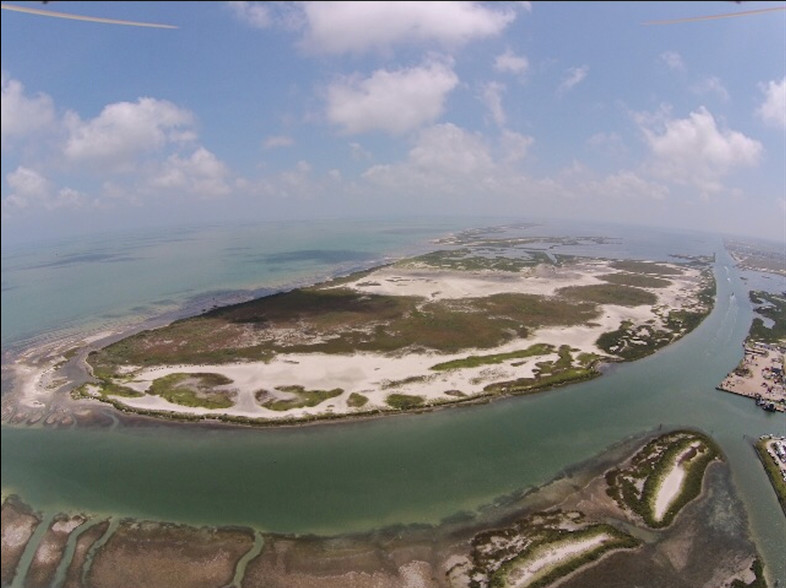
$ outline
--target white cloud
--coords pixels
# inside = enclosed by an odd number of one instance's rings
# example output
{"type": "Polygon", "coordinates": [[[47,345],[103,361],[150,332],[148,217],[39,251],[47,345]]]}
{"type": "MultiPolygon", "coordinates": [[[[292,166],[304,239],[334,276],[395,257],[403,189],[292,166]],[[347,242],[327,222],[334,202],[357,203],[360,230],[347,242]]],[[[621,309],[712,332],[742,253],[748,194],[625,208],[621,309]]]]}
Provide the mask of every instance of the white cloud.
{"type": "Polygon", "coordinates": [[[329,170],[324,176],[318,176],[314,174],[312,165],[305,160],[301,160],[293,167],[255,181],[239,180],[238,185],[240,190],[254,197],[271,198],[296,202],[308,202],[314,206],[329,195],[335,193],[337,184],[342,184],[343,180],[340,171],[333,169],[329,170]]]}
{"type": "Polygon", "coordinates": [[[659,57],[661,61],[665,64],[671,69],[680,71],[684,71],[686,69],[683,60],[681,56],[678,52],[674,51],[667,51],[662,53],[659,57]]]}
{"type": "Polygon", "coordinates": [[[506,89],[505,85],[498,82],[491,82],[484,85],[482,89],[482,97],[483,101],[489,110],[495,122],[498,126],[502,126],[506,123],[506,118],[502,103],[502,94],[506,89]]]}
{"type": "Polygon", "coordinates": [[[587,140],[587,144],[595,151],[599,151],[611,156],[620,157],[627,153],[627,149],[623,139],[620,135],[614,132],[608,133],[600,132],[593,135],[587,140]]]}
{"type": "Polygon", "coordinates": [[[282,147],[288,147],[294,145],[295,141],[292,137],[283,135],[277,136],[270,136],[264,140],[264,145],[265,149],[272,149],[282,147]]]}
{"type": "Polygon", "coordinates": [[[6,180],[12,193],[3,199],[3,214],[8,214],[16,210],[42,208],[50,210],[61,208],[75,208],[82,207],[85,203],[85,197],[78,191],[67,187],[56,191],[54,183],[35,170],[20,165],[16,170],[6,175],[6,180]]]}
{"type": "Polygon", "coordinates": [[[257,28],[264,29],[273,25],[273,18],[267,3],[259,2],[235,1],[230,1],[228,4],[238,18],[252,26],[257,28]]]}
{"type": "Polygon", "coordinates": [[[654,162],[651,169],[658,176],[678,183],[697,186],[705,195],[724,189],[719,180],[735,168],[755,166],[764,150],[761,143],[739,132],[719,128],[713,115],[703,106],[686,118],[665,120],[657,129],[653,127],[653,117],[647,114],[636,117],[654,157],[654,162]]]}
{"type": "Polygon", "coordinates": [[[656,200],[664,200],[670,193],[669,188],[663,184],[650,182],[631,170],[623,170],[604,177],[599,181],[588,181],[582,187],[582,191],[594,198],[610,198],[622,200],[633,200],[638,201],[651,199],[656,200]]]}
{"type": "Polygon", "coordinates": [[[68,208],[81,208],[85,206],[87,202],[86,198],[80,191],[67,187],[66,187],[59,190],[53,199],[50,200],[47,204],[47,208],[51,209],[68,208]]]}
{"type": "Polygon", "coordinates": [[[521,75],[525,74],[529,67],[529,60],[524,56],[515,55],[509,48],[505,53],[497,56],[494,63],[494,69],[499,72],[521,75]]]}
{"type": "Polygon", "coordinates": [[[190,129],[194,119],[190,113],[167,101],[141,97],[136,103],[124,102],[114,103],[105,107],[99,116],[85,123],[75,113],[68,113],[65,121],[69,134],[64,150],[65,157],[72,163],[85,164],[107,171],[129,171],[135,168],[137,155],[159,149],[169,142],[181,142],[193,139],[195,135],[190,129]]]}
{"type": "Polygon", "coordinates": [[[516,163],[525,157],[534,140],[530,137],[508,130],[502,131],[498,144],[491,144],[481,135],[445,122],[422,130],[404,162],[373,165],[362,176],[364,192],[402,202],[406,199],[422,207],[438,207],[475,213],[548,216],[557,212],[578,218],[617,218],[638,219],[642,209],[656,212],[668,207],[669,188],[664,183],[648,179],[636,171],[622,170],[602,176],[578,162],[554,175],[538,179],[526,175],[516,163]]]}
{"type": "Polygon", "coordinates": [[[534,139],[512,131],[504,130],[497,144],[489,142],[483,135],[466,130],[451,123],[442,123],[423,129],[417,136],[416,141],[405,160],[398,163],[378,164],[370,167],[361,177],[370,187],[364,190],[395,198],[412,197],[418,202],[427,206],[421,195],[428,195],[435,202],[460,206],[478,213],[488,213],[495,205],[497,211],[506,210],[506,203],[522,203],[530,197],[529,189],[535,184],[523,175],[514,163],[525,157],[534,139]]]}
{"type": "Polygon", "coordinates": [[[568,70],[566,78],[560,83],[558,90],[559,93],[564,93],[569,91],[585,79],[589,71],[589,67],[585,65],[580,67],[573,67],[568,70]]]}
{"type": "Polygon", "coordinates": [[[16,208],[25,208],[31,205],[40,204],[44,203],[50,196],[53,190],[53,186],[51,182],[38,172],[26,167],[20,166],[6,176],[6,180],[13,193],[4,200],[9,204],[16,208]]]}
{"type": "Polygon", "coordinates": [[[189,158],[182,158],[176,154],[171,155],[166,161],[160,171],[150,181],[150,185],[155,189],[162,189],[182,192],[186,195],[197,195],[203,197],[210,197],[223,196],[231,192],[227,180],[229,171],[226,165],[207,149],[200,147],[189,158]]]}
{"type": "Polygon", "coordinates": [[[729,98],[729,94],[722,82],[716,76],[711,76],[700,81],[692,87],[692,91],[697,94],[702,95],[711,93],[716,95],[726,102],[729,98]]]}
{"type": "Polygon", "coordinates": [[[422,131],[419,137],[418,144],[410,151],[410,160],[418,169],[431,172],[435,171],[453,173],[464,175],[490,169],[492,165],[492,159],[484,142],[479,135],[472,134],[450,123],[433,126],[422,131]]]}
{"type": "Polygon", "coordinates": [[[510,163],[522,160],[526,157],[530,148],[535,141],[532,137],[524,135],[508,130],[503,130],[502,136],[500,142],[503,154],[503,158],[505,162],[510,163]]]}
{"type": "Polygon", "coordinates": [[[349,144],[351,157],[355,161],[369,161],[373,159],[372,153],[366,149],[360,144],[356,142],[352,142],[349,144]]]}
{"type": "Polygon", "coordinates": [[[395,134],[406,133],[438,118],[443,112],[446,95],[458,85],[458,78],[450,67],[442,63],[433,62],[422,66],[393,71],[378,70],[366,79],[351,78],[332,84],[327,91],[327,117],[330,122],[341,127],[343,132],[353,134],[376,130],[380,130],[395,134]]]}
{"type": "Polygon", "coordinates": [[[767,85],[762,85],[761,88],[765,97],[764,101],[757,110],[757,113],[766,124],[779,128],[786,128],[786,76],[779,82],[773,81],[769,81],[767,85]]]}
{"type": "Polygon", "coordinates": [[[305,16],[306,26],[303,44],[308,50],[335,54],[346,53],[360,53],[372,50],[387,50],[397,45],[415,43],[436,43],[442,46],[454,47],[476,39],[499,35],[516,17],[515,11],[508,8],[501,9],[477,2],[448,1],[443,2],[396,1],[342,2],[318,1],[301,4],[305,16]]]}
{"type": "Polygon", "coordinates": [[[483,184],[486,179],[493,177],[495,166],[487,145],[480,135],[470,133],[450,123],[445,123],[432,126],[420,132],[414,147],[410,150],[407,161],[396,164],[381,164],[372,166],[363,175],[363,179],[369,182],[376,187],[382,188],[392,194],[415,194],[428,193],[434,196],[464,194],[468,192],[476,193],[478,186],[483,184]]]}
{"type": "Polygon", "coordinates": [[[21,137],[49,127],[54,121],[54,110],[52,98],[42,93],[32,97],[25,96],[23,84],[16,80],[7,78],[6,72],[2,72],[2,86],[0,123],[2,148],[6,148],[11,137],[21,137]]]}

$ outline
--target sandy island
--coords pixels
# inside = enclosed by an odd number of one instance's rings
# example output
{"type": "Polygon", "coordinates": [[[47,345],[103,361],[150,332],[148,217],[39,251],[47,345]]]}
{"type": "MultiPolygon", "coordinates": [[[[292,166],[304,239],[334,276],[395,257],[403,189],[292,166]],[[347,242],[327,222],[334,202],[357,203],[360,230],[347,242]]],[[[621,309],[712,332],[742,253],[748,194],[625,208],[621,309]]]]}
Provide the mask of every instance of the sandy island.
{"type": "MultiPolygon", "coordinates": [[[[14,393],[4,398],[3,419],[7,422],[37,422],[69,424],[98,400],[110,401],[117,409],[155,416],[186,416],[254,423],[296,422],[308,420],[367,415],[401,410],[390,402],[390,394],[414,398],[419,409],[489,397],[489,385],[532,379],[536,389],[543,368],[568,358],[572,367],[596,373],[598,363],[623,359],[598,347],[599,336],[625,328],[628,346],[648,346],[653,332],[676,339],[689,329],[676,329],[668,321],[673,312],[709,312],[706,302],[700,301],[699,293],[707,287],[707,272],[691,264],[654,263],[657,286],[634,288],[654,297],[655,304],[597,304],[594,318],[584,324],[530,328],[526,338],[511,337],[496,348],[464,349],[456,353],[439,353],[422,348],[391,353],[279,353],[270,360],[192,365],[123,366],[117,381],[136,395],[115,395],[92,383],[84,387],[80,401],[67,401],[57,390],[68,389],[69,379],[57,370],[68,363],[65,352],[78,353],[75,361],[82,365],[89,349],[99,347],[101,341],[119,338],[118,334],[103,333],[81,340],[61,341],[23,353],[9,368],[14,376],[14,393]],[[173,374],[218,374],[228,383],[213,390],[229,399],[230,406],[213,408],[175,403],[151,392],[154,381],[173,374]],[[337,390],[341,392],[312,405],[298,402],[296,387],[306,390],[337,390]],[[435,370],[436,365],[480,356],[478,365],[435,370]],[[290,409],[270,409],[270,400],[291,401],[290,409]],[[522,351],[545,345],[550,347],[528,357],[522,357],[522,351]],[[260,402],[262,393],[269,403],[260,402]]],[[[611,260],[580,258],[560,266],[541,263],[517,272],[488,270],[472,271],[436,268],[410,262],[381,267],[354,280],[319,285],[320,290],[344,288],[361,295],[404,296],[430,303],[456,304],[501,294],[522,294],[554,299],[567,289],[608,285],[607,275],[638,277],[642,274],[617,270],[611,260]]],[[[268,328],[266,335],[283,342],[305,336],[295,330],[268,328]]]]}

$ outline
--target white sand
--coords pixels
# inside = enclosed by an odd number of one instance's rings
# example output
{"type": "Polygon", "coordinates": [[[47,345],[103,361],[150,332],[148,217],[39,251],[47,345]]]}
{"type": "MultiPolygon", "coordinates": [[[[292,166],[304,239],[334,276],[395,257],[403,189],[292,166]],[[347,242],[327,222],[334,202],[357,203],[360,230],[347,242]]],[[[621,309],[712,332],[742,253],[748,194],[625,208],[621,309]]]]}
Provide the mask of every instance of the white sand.
{"type": "Polygon", "coordinates": [[[32,536],[39,522],[32,517],[25,517],[16,519],[12,521],[4,521],[2,527],[2,535],[0,539],[3,550],[17,548],[26,545],[32,536]]]}
{"type": "Polygon", "coordinates": [[[526,586],[539,573],[559,563],[564,562],[574,556],[580,555],[593,549],[612,538],[606,534],[599,534],[579,541],[571,541],[559,542],[552,546],[546,545],[538,549],[539,553],[531,561],[527,561],[517,566],[508,576],[507,586],[526,586]]]}
{"type": "Polygon", "coordinates": [[[701,448],[701,442],[696,442],[675,457],[672,467],[663,479],[658,489],[657,494],[653,508],[653,518],[657,521],[661,521],[671,505],[681,491],[683,481],[687,473],[686,469],[680,463],[685,455],[691,451],[701,448]]]}

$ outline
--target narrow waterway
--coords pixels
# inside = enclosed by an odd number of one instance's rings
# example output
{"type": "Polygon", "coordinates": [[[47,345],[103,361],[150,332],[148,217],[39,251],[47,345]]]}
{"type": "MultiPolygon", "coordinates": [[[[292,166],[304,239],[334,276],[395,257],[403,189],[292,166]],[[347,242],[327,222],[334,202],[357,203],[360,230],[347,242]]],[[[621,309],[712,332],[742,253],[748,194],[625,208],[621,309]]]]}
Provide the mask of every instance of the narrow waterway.
{"type": "Polygon", "coordinates": [[[719,247],[715,269],[718,288],[715,309],[699,328],[677,343],[649,358],[615,367],[603,378],[534,396],[505,399],[485,405],[367,421],[300,428],[226,431],[186,426],[161,426],[104,430],[20,428],[2,427],[2,475],[4,492],[15,491],[36,508],[49,512],[81,511],[210,525],[250,525],[261,531],[296,533],[343,533],[402,523],[434,523],[462,511],[474,511],[502,496],[545,483],[570,466],[586,460],[622,439],[664,426],[695,427],[713,436],[726,454],[740,495],[747,507],[755,537],[773,579],[786,583],[786,564],[781,550],[786,543],[786,521],[749,440],[765,433],[784,434],[785,416],[761,411],[750,400],[714,390],[716,385],[739,361],[752,314],[746,290],[725,251],[719,247]]]}

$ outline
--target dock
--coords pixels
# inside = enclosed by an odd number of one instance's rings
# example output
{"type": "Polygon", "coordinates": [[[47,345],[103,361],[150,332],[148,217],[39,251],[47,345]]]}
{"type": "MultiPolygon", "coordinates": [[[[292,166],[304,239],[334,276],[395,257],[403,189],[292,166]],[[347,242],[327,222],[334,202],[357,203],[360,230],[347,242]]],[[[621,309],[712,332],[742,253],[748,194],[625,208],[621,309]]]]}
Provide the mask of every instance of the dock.
{"type": "Polygon", "coordinates": [[[729,374],[716,389],[752,398],[763,410],[782,412],[786,412],[786,388],[784,384],[784,359],[786,355],[786,347],[760,342],[745,342],[744,347],[744,357],[738,366],[729,374]]]}

